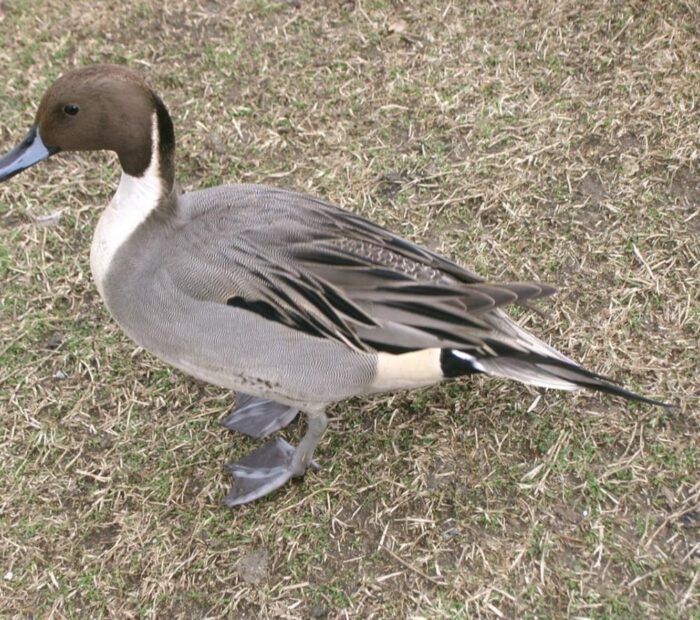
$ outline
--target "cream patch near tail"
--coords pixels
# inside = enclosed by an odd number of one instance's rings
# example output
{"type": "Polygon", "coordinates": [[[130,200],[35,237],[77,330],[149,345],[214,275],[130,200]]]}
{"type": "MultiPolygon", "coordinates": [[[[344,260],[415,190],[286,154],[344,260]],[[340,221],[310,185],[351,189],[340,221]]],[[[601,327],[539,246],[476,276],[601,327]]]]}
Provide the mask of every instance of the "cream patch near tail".
{"type": "Polygon", "coordinates": [[[372,387],[377,391],[385,391],[426,386],[439,382],[444,378],[440,362],[441,348],[432,348],[401,354],[379,353],[377,357],[377,369],[372,387]]]}

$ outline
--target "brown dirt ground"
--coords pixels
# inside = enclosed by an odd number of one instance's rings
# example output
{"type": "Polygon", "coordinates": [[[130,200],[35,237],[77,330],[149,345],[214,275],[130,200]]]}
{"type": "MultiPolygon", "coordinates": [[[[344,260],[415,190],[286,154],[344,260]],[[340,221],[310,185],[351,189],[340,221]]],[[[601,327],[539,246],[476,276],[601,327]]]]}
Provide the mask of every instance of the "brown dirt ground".
{"type": "Polygon", "coordinates": [[[595,371],[619,378],[632,388],[679,404],[675,413],[588,394],[558,394],[480,378],[419,391],[339,404],[318,456],[323,469],[253,505],[230,511],[220,504],[228,483],[222,465],[249,451],[254,442],[225,432],[218,424],[232,396],[170,370],[122,336],[102,305],[89,276],[88,245],[101,205],[108,201],[118,174],[112,155],[58,156],[0,186],[0,614],[6,617],[351,618],[680,618],[699,617],[700,493],[698,442],[700,299],[700,11],[695,1],[449,2],[265,0],[97,3],[84,0],[0,0],[0,150],[9,149],[27,130],[42,92],[65,68],[97,62],[122,62],[143,72],[170,107],[178,132],[178,175],[184,190],[227,182],[261,182],[305,190],[366,215],[493,278],[538,279],[559,286],[561,295],[543,305],[547,317],[516,310],[522,322],[595,371]]]}

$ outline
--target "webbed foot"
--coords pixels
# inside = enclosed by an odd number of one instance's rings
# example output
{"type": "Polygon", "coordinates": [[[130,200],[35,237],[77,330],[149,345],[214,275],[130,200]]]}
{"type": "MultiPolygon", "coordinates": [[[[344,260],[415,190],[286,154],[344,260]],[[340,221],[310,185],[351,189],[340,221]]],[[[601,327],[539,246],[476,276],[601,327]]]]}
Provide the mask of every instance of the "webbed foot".
{"type": "Polygon", "coordinates": [[[286,426],[298,415],[298,410],[283,404],[268,399],[264,399],[237,392],[234,406],[228,414],[220,423],[229,430],[237,431],[256,438],[265,437],[286,426]]]}
{"type": "Polygon", "coordinates": [[[294,476],[303,475],[308,467],[318,471],[319,467],[312,459],[307,465],[301,466],[298,455],[294,458],[297,450],[283,439],[277,437],[233,464],[226,466],[233,478],[233,485],[224,500],[225,504],[231,507],[247,503],[264,496],[280,487],[294,476]]]}

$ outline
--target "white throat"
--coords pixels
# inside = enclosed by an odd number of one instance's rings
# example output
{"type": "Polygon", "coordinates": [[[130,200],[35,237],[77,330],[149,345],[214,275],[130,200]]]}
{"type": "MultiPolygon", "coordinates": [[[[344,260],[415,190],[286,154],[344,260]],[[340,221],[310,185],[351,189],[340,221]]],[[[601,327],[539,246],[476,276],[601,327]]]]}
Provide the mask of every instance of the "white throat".
{"type": "Polygon", "coordinates": [[[90,262],[94,280],[101,295],[104,299],[104,283],[112,261],[117,251],[156,208],[162,195],[162,185],[158,147],[159,136],[156,114],[152,119],[151,163],[141,177],[134,177],[123,172],[115,194],[99,219],[91,245],[90,262]]]}

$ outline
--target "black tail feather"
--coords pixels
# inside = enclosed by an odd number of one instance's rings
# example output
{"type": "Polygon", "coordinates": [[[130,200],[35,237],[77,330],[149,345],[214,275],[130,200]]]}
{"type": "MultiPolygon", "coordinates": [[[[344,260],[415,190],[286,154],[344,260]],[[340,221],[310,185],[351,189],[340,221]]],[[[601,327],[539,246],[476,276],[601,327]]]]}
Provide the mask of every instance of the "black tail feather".
{"type": "Polygon", "coordinates": [[[643,396],[624,388],[616,381],[566,361],[536,353],[518,351],[513,349],[500,351],[494,356],[483,355],[474,351],[464,352],[451,349],[442,349],[441,364],[444,375],[450,377],[483,372],[512,379],[531,384],[547,386],[548,382],[558,382],[562,385],[552,386],[567,389],[586,388],[622,397],[629,400],[672,409],[673,405],[643,396]]]}

